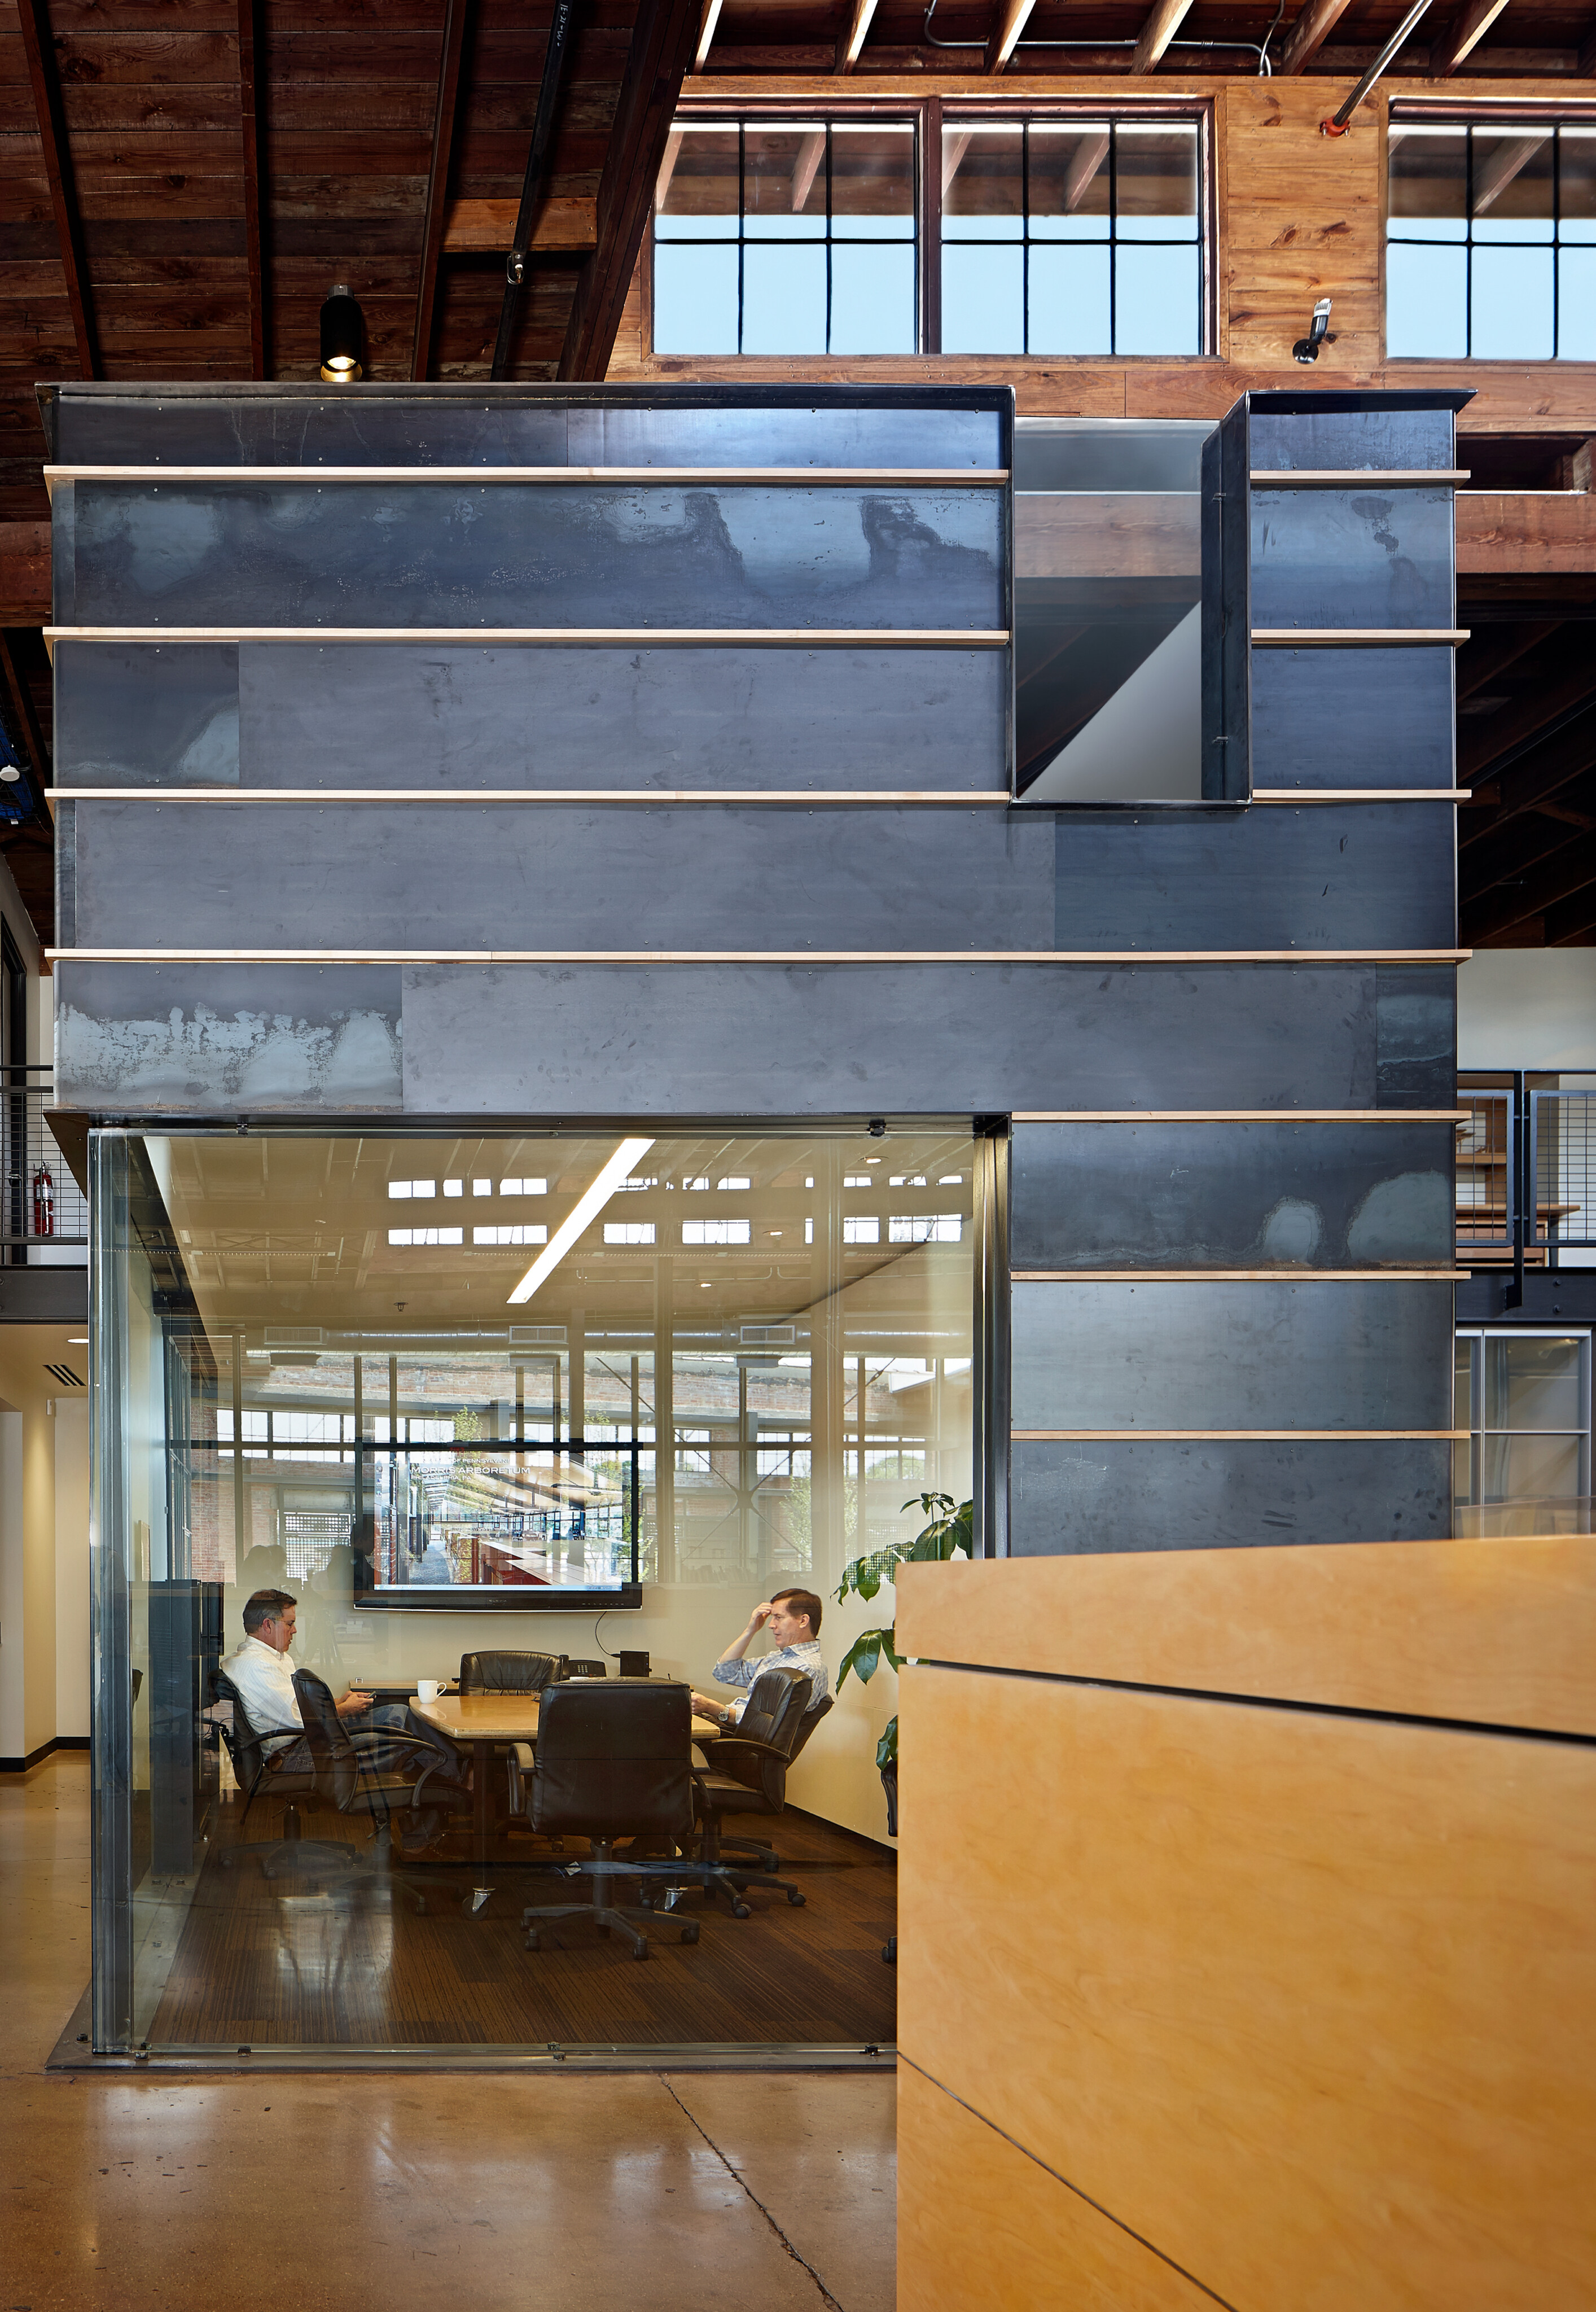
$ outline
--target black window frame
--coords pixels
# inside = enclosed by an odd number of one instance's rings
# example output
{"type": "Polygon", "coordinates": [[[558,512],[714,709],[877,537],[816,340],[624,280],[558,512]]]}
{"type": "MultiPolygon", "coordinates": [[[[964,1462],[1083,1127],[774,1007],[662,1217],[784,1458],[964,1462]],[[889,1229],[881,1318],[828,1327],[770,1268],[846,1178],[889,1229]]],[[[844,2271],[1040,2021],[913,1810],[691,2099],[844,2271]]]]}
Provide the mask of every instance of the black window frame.
{"type": "MultiPolygon", "coordinates": [[[[1192,354],[995,354],[966,349],[946,356],[955,361],[991,361],[1133,364],[1217,360],[1219,353],[1217,214],[1212,98],[1112,100],[1017,98],[1007,91],[1001,99],[972,94],[831,99],[787,93],[757,101],[744,94],[727,101],[698,94],[680,101],[672,125],[685,127],[712,122],[824,121],[828,130],[826,165],[831,163],[830,127],[833,122],[868,118],[913,123],[916,132],[916,346],[912,353],[895,355],[824,355],[665,354],[662,359],[882,361],[942,357],[944,352],[941,296],[942,212],[940,162],[943,128],[1091,120],[1116,128],[1168,121],[1194,125],[1198,132],[1199,350],[1192,354]]],[[[654,270],[657,242],[651,214],[646,256],[649,355],[654,356],[654,270]]],[[[1153,241],[1117,244],[1111,239],[1111,281],[1114,246],[1160,246],[1153,241]]],[[[742,337],[742,272],[739,250],[739,344],[742,337]]],[[[828,184],[826,246],[831,247],[831,202],[828,184]]],[[[827,339],[830,336],[830,267],[828,252],[827,339]]],[[[743,171],[742,140],[739,136],[739,199],[743,171]]],[[[1111,157],[1118,142],[1111,133],[1111,157]]]]}
{"type": "Polygon", "coordinates": [[[1596,127],[1596,119],[1588,111],[1539,107],[1531,112],[1470,106],[1467,110],[1393,104],[1390,117],[1382,195],[1385,213],[1382,256],[1382,337],[1386,358],[1396,361],[1501,361],[1513,363],[1589,361],[1590,355],[1563,354],[1558,347],[1561,327],[1562,291],[1560,256],[1565,246],[1583,250],[1596,248],[1596,241],[1564,243],[1560,238],[1561,211],[1562,128],[1596,127]],[[1476,130],[1492,134],[1545,127],[1552,133],[1553,153],[1551,237],[1548,240],[1492,240],[1477,245],[1496,250],[1518,249],[1549,251],[1552,258],[1552,351],[1548,354],[1520,353],[1478,355],[1473,351],[1474,143],[1476,130]],[[1464,233],[1461,240],[1440,240],[1394,232],[1390,201],[1394,153],[1389,139],[1389,127],[1443,128],[1465,134],[1464,233]],[[1391,288],[1386,253],[1392,246],[1461,250],[1464,252],[1463,316],[1464,351],[1460,354],[1393,354],[1389,351],[1391,288]]]}

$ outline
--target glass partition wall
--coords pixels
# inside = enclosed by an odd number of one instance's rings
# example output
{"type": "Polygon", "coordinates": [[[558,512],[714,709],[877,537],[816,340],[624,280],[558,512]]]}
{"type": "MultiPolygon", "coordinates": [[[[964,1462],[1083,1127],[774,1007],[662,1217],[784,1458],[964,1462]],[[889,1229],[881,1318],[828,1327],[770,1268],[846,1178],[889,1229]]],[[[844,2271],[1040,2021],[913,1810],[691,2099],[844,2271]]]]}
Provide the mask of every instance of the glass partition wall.
{"type": "MultiPolygon", "coordinates": [[[[281,1835],[280,1805],[243,1809],[216,1722],[213,1673],[241,1644],[244,1600],[272,1587],[298,1601],[294,1663],[395,1706],[475,1649],[542,1651],[607,1664],[624,1649],[702,1689],[754,1603],[789,1585],[829,1598],[847,1557],[918,1530],[923,1491],[972,1495],[978,1167],[967,1125],[907,1133],[741,1131],[438,1137],[278,1133],[93,1135],[96,1771],[95,2043],[98,2047],[694,2041],[693,1974],[715,1975],[718,1938],[773,1972],[741,2022],[719,1992],[721,2038],[815,2040],[891,2036],[840,2004],[779,2020],[789,1923],[842,1953],[892,1931],[890,1869],[841,1877],[830,1924],[816,1896],[789,1920],[705,1913],[699,1945],[656,1944],[658,2015],[639,2027],[636,1984],[586,1929],[530,1958],[517,1931],[522,1904],[556,1899],[539,1844],[494,1787],[497,1897],[480,1916],[463,1903],[446,1826],[415,1905],[407,1860],[316,1798],[304,1836],[353,1841],[356,1863],[318,1882],[253,1850],[281,1835]],[[584,2027],[564,1980],[582,1974],[584,2027]]],[[[895,1702],[890,1676],[847,1686],[792,1778],[807,1835],[831,1823],[838,1852],[885,1836],[874,1744],[895,1702]]],[[[832,1606],[820,1639],[833,1675],[854,1630],[878,1616],[832,1606]]]]}

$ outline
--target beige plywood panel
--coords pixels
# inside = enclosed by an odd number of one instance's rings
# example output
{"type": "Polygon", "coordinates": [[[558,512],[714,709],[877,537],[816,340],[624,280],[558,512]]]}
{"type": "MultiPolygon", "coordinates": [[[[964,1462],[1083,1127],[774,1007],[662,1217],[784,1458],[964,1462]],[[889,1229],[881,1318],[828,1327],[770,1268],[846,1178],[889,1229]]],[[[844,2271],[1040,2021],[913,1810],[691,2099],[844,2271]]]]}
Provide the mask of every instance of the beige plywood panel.
{"type": "Polygon", "coordinates": [[[908,2058],[1231,2305],[1309,2312],[1588,2312],[1596,2253],[1596,1952],[1589,1925],[1596,1887],[1596,1754],[1591,1747],[925,1668],[904,1681],[901,1718],[900,2041],[908,2058]]]}
{"type": "Polygon", "coordinates": [[[901,2062],[898,2076],[898,2179],[897,2302],[901,2312],[971,2312],[979,2306],[1003,2312],[1041,2312],[1043,2307],[1068,2307],[1070,2312],[1207,2312],[1216,2299],[914,2068],[901,2062]]]}
{"type": "Polygon", "coordinates": [[[1052,1674],[1596,1735],[1596,1537],[1553,1537],[1103,1554],[903,1568],[898,1581],[898,1650],[911,1656],[1052,1674]]]}

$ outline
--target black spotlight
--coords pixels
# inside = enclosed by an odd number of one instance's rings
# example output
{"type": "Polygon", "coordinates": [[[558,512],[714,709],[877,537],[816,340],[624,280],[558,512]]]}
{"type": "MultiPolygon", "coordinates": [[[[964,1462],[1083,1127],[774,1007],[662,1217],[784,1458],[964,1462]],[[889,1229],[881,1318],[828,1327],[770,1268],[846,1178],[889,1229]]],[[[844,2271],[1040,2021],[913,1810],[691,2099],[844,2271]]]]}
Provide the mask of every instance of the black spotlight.
{"type": "Polygon", "coordinates": [[[320,309],[320,376],[324,381],[342,385],[359,381],[363,374],[362,358],[363,320],[361,308],[346,284],[335,284],[320,309]]]}
{"type": "Polygon", "coordinates": [[[1326,337],[1332,303],[1329,296],[1319,300],[1313,308],[1309,336],[1294,343],[1292,352],[1294,360],[1300,363],[1316,363],[1321,345],[1326,337]]]}

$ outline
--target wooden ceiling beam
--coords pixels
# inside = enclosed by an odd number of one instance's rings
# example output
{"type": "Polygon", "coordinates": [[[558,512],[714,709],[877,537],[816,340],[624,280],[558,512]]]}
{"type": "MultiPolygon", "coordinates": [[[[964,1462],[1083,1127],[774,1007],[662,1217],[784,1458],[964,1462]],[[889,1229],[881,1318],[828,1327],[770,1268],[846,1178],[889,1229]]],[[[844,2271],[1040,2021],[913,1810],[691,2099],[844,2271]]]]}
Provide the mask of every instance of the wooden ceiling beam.
{"type": "Polygon", "coordinates": [[[18,0],[18,13],[53,209],[82,376],[91,380],[101,376],[101,364],[73,170],[47,0],[18,0]]]}
{"type": "Polygon", "coordinates": [[[1596,836],[1583,836],[1565,845],[1539,865],[1530,869],[1513,884],[1502,886],[1469,907],[1464,938],[1495,936],[1590,890],[1596,882],[1596,836]]]}
{"type": "Polygon", "coordinates": [[[423,381],[428,375],[440,260],[443,251],[448,189],[458,112],[462,54],[470,0],[446,0],[423,222],[411,371],[412,381],[423,381]]]}
{"type": "Polygon", "coordinates": [[[699,26],[693,63],[693,72],[701,72],[704,69],[718,27],[723,0],[702,0],[699,26]]]}
{"type": "Polygon", "coordinates": [[[1579,76],[1591,76],[1596,74],[1596,24],[1584,39],[1577,53],[1575,71],[1579,76]]]}
{"type": "Polygon", "coordinates": [[[1596,662],[1583,654],[1557,680],[1535,682],[1502,711],[1480,721],[1458,749],[1459,784],[1470,785],[1475,774],[1488,775],[1506,758],[1542,733],[1596,701],[1596,662]]]}
{"type": "Polygon", "coordinates": [[[257,69],[257,10],[260,0],[238,0],[239,96],[250,338],[251,378],[263,381],[269,373],[266,317],[266,268],[263,249],[260,154],[264,142],[260,102],[261,83],[257,69]]]}
{"type": "Polygon", "coordinates": [[[1559,795],[1563,790],[1586,776],[1596,763],[1596,722],[1588,714],[1548,741],[1494,782],[1502,799],[1493,809],[1471,810],[1459,819],[1460,871],[1477,845],[1491,843],[1513,819],[1559,795]]]}
{"type": "Polygon", "coordinates": [[[1459,654],[1456,670],[1456,696],[1461,700],[1479,692],[1531,649],[1557,631],[1557,624],[1506,623],[1496,630],[1476,631],[1475,639],[1459,654]]]}
{"type": "Polygon", "coordinates": [[[1144,22],[1138,38],[1130,66],[1132,75],[1147,74],[1155,70],[1181,27],[1192,4],[1192,0],[1157,0],[1144,22]]]}
{"type": "Polygon", "coordinates": [[[1288,76],[1301,73],[1324,43],[1350,4],[1350,0],[1309,0],[1291,28],[1274,68],[1276,74],[1288,76]]]}
{"type": "Polygon", "coordinates": [[[877,0],[852,0],[849,18],[838,43],[834,72],[840,75],[851,74],[855,69],[876,9],[877,0]]]}
{"type": "Polygon", "coordinates": [[[640,0],[598,191],[596,251],[579,276],[557,374],[562,381],[600,380],[606,373],[645,231],[682,83],[701,35],[698,0],[640,0]]]}
{"type": "Polygon", "coordinates": [[[1431,50],[1429,78],[1441,79],[1452,76],[1495,24],[1508,4],[1508,0],[1466,0],[1447,31],[1431,50]]]}
{"type": "Polygon", "coordinates": [[[1033,13],[1036,0],[1003,0],[996,32],[989,46],[985,69],[990,74],[999,74],[1006,68],[1033,13]]]}

